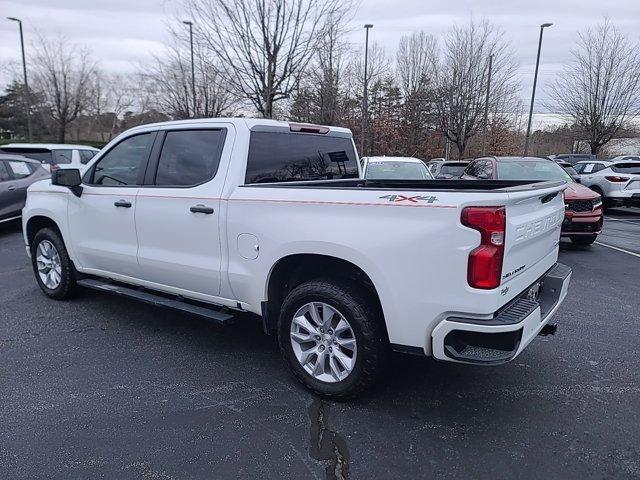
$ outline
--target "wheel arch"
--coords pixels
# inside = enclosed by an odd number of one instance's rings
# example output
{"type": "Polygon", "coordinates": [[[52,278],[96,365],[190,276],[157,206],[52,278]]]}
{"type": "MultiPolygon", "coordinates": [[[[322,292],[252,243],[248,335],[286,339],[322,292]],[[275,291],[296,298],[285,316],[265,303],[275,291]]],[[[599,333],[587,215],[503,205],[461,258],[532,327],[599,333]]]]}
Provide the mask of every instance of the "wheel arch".
{"type": "Polygon", "coordinates": [[[384,317],[379,293],[370,275],[363,269],[351,261],[331,255],[311,253],[297,253],[284,256],[275,262],[267,278],[266,287],[266,300],[262,306],[263,326],[266,332],[275,330],[279,316],[281,304],[288,293],[294,288],[304,282],[316,278],[335,278],[346,279],[357,282],[361,286],[370,294],[380,311],[383,319],[384,317]]]}
{"type": "Polygon", "coordinates": [[[25,239],[30,247],[31,246],[34,238],[38,231],[44,228],[53,228],[60,236],[64,240],[61,229],[55,220],[50,217],[43,215],[34,215],[27,220],[25,224],[25,239]]]}

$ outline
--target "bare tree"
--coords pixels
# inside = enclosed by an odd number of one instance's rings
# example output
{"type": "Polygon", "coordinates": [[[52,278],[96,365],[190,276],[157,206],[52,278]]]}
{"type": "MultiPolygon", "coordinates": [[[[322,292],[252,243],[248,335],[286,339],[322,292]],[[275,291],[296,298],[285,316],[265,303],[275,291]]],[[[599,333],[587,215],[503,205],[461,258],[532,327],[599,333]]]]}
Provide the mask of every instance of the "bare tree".
{"type": "Polygon", "coordinates": [[[429,130],[433,128],[435,114],[434,97],[435,73],[434,66],[437,62],[438,56],[438,49],[437,42],[434,37],[423,32],[416,32],[409,36],[402,36],[396,54],[396,66],[400,89],[403,97],[403,116],[402,120],[403,126],[400,132],[404,146],[413,155],[417,154],[425,143],[429,130]]]}
{"type": "Polygon", "coordinates": [[[52,122],[58,142],[63,143],[69,126],[87,106],[88,96],[90,89],[90,78],[95,68],[87,50],[69,42],[65,37],[59,37],[50,41],[40,37],[35,47],[35,53],[31,66],[34,77],[34,89],[42,93],[46,107],[48,119],[52,122]]]}
{"type": "Polygon", "coordinates": [[[194,22],[197,36],[203,40],[219,60],[222,75],[234,90],[253,105],[262,116],[269,118],[273,117],[275,102],[289,97],[298,86],[301,76],[325,33],[325,26],[332,24],[326,20],[331,17],[339,18],[350,10],[349,1],[326,0],[185,0],[194,22]]]}
{"type": "Polygon", "coordinates": [[[597,155],[602,147],[608,143],[620,131],[629,127],[629,121],[640,112],[640,43],[631,41],[607,19],[600,25],[578,34],[577,48],[572,51],[573,61],[566,66],[562,75],[551,87],[552,105],[560,112],[571,116],[580,133],[588,143],[592,154],[597,155]]]}
{"type": "Polygon", "coordinates": [[[512,52],[505,40],[503,32],[485,20],[478,22],[471,20],[465,27],[453,27],[445,41],[443,56],[436,66],[436,95],[435,102],[438,112],[439,127],[446,138],[457,146],[459,157],[463,157],[469,141],[478,131],[482,125],[488,72],[488,63],[489,55],[494,54],[490,102],[489,107],[494,112],[498,106],[502,109],[509,109],[514,103],[518,85],[515,79],[517,65],[512,52]]]}
{"type": "Polygon", "coordinates": [[[223,116],[232,113],[237,99],[229,90],[229,86],[223,79],[214,61],[207,56],[207,49],[197,42],[194,47],[195,80],[192,84],[191,73],[191,61],[187,38],[181,38],[178,33],[171,31],[173,42],[162,54],[155,55],[152,65],[141,68],[141,75],[144,79],[145,88],[150,90],[151,103],[157,110],[177,119],[182,119],[200,117],[206,118],[223,116]],[[194,106],[193,84],[195,84],[196,93],[195,98],[197,102],[194,106]]]}
{"type": "Polygon", "coordinates": [[[345,40],[345,19],[328,16],[327,24],[322,30],[326,33],[322,37],[296,92],[292,96],[293,100],[290,109],[290,117],[295,120],[331,125],[339,123],[342,115],[343,103],[344,76],[347,64],[347,55],[349,51],[349,46],[345,40]]]}
{"type": "Polygon", "coordinates": [[[432,79],[435,73],[432,68],[437,61],[438,52],[437,47],[437,42],[434,37],[423,32],[416,32],[409,36],[402,36],[400,40],[396,57],[397,71],[403,95],[406,97],[411,97],[425,90],[427,85],[432,79]]]}
{"type": "Polygon", "coordinates": [[[119,121],[124,113],[134,106],[136,99],[136,90],[131,77],[119,74],[108,74],[96,69],[91,77],[91,83],[86,110],[89,115],[93,125],[84,125],[90,131],[97,125],[100,140],[104,142],[110,141],[116,133],[119,121]]]}

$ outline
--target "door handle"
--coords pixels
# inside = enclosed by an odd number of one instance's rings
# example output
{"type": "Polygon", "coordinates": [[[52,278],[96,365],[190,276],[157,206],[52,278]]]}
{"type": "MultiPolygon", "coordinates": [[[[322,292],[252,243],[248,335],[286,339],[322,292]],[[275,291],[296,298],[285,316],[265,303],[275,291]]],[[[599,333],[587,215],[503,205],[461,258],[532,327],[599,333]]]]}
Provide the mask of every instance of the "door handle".
{"type": "Polygon", "coordinates": [[[12,185],[11,184],[8,188],[9,191],[14,191],[16,190],[16,186],[12,185]]]}
{"type": "Polygon", "coordinates": [[[206,207],[205,205],[199,204],[194,206],[190,207],[190,211],[193,213],[197,213],[212,214],[214,213],[214,209],[210,207],[206,207]]]}
{"type": "Polygon", "coordinates": [[[115,202],[114,201],[114,206],[119,207],[127,208],[131,208],[132,204],[129,202],[124,200],[120,200],[115,202]]]}

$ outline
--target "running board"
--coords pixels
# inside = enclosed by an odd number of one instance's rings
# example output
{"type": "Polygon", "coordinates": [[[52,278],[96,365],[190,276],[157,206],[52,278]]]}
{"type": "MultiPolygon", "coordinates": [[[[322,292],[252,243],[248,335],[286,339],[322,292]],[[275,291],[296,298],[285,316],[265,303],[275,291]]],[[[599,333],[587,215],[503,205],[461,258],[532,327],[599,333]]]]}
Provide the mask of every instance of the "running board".
{"type": "Polygon", "coordinates": [[[91,278],[86,278],[77,281],[78,285],[95,290],[107,292],[134,299],[156,306],[170,308],[206,318],[215,322],[221,325],[227,325],[233,321],[233,315],[208,308],[184,302],[180,300],[168,298],[148,291],[131,288],[103,280],[91,278]]]}

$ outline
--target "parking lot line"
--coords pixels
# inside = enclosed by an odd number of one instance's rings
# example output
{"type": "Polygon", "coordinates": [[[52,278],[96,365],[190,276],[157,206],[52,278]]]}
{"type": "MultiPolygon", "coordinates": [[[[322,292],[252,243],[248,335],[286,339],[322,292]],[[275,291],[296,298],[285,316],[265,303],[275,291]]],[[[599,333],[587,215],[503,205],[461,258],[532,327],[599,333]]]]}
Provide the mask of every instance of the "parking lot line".
{"type": "Polygon", "coordinates": [[[640,258],[640,254],[627,250],[617,247],[600,242],[596,241],[595,243],[599,245],[625,253],[640,258]]]}
{"type": "Polygon", "coordinates": [[[613,217],[609,217],[605,216],[605,220],[610,220],[622,222],[631,224],[635,225],[639,225],[640,223],[640,219],[636,220],[638,221],[627,219],[622,219],[613,217]]]}

